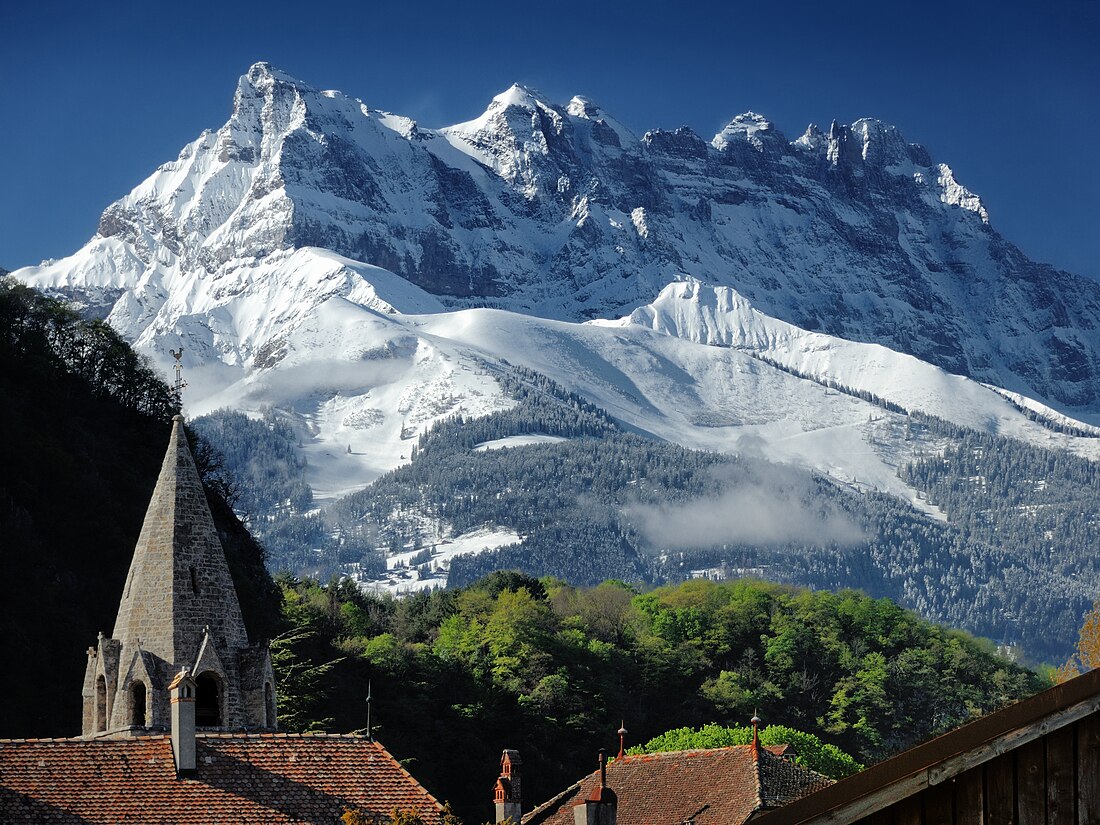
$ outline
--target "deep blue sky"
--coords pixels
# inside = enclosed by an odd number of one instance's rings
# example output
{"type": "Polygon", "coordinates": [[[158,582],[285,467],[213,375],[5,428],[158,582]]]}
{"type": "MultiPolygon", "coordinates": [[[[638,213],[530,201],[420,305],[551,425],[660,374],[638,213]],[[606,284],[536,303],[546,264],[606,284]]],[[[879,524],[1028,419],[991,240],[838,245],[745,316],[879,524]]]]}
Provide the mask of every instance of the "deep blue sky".
{"type": "Polygon", "coordinates": [[[479,115],[493,95],[519,80],[562,102],[577,93],[588,95],[634,130],[687,125],[709,138],[734,114],[750,109],[765,114],[793,139],[809,124],[874,116],[897,124],[910,141],[922,143],[987,203],[993,224],[1033,257],[1100,280],[1100,0],[906,2],[772,1],[738,2],[377,2],[122,3],[7,0],[0,9],[0,266],[12,268],[71,253],[93,234],[102,208],[134,186],[205,128],[218,128],[227,118],[237,77],[262,59],[318,87],[340,89],[376,107],[411,116],[426,126],[440,126],[479,115]]]}

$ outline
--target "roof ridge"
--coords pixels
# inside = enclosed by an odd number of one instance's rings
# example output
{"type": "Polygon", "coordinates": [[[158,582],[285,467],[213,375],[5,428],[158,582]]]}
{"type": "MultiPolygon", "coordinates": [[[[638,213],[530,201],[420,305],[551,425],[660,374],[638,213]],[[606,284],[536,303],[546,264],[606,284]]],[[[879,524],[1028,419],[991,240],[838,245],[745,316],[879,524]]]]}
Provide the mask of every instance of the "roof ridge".
{"type": "MultiPolygon", "coordinates": [[[[635,758],[641,758],[666,757],[678,755],[691,755],[721,751],[731,751],[751,748],[751,744],[741,744],[709,748],[695,748],[679,750],[657,751],[634,754],[624,754],[621,760],[617,759],[613,761],[623,761],[635,758]]],[[[614,764],[614,762],[609,761],[609,765],[614,764]]]]}
{"type": "MultiPolygon", "coordinates": [[[[752,773],[755,785],[754,813],[764,808],[765,804],[764,784],[762,772],[762,755],[765,749],[760,747],[755,732],[756,722],[754,718],[754,740],[749,746],[752,759],[752,773]]],[[[778,759],[782,758],[768,752],[770,756],[778,759]]]]}
{"type": "Polygon", "coordinates": [[[371,742],[382,747],[380,743],[375,740],[370,739],[365,735],[350,733],[338,733],[323,731],[285,732],[281,731],[197,731],[196,736],[200,738],[256,738],[279,739],[341,739],[358,741],[371,742]]]}
{"type": "Polygon", "coordinates": [[[109,737],[105,736],[93,737],[84,737],[80,736],[70,737],[11,738],[0,738],[0,745],[9,744],[77,744],[82,746],[95,744],[129,742],[144,742],[170,739],[170,734],[164,733],[142,734],[131,736],[109,737]]]}
{"type": "MultiPolygon", "coordinates": [[[[323,739],[368,742],[374,744],[401,767],[399,762],[385,748],[381,743],[364,735],[351,733],[338,733],[322,731],[290,732],[226,731],[204,731],[200,730],[196,732],[196,739],[253,739],[288,740],[294,739],[309,740],[323,739]]],[[[67,737],[0,738],[0,744],[53,743],[95,744],[108,743],[157,741],[170,739],[170,732],[144,733],[134,736],[108,737],[85,737],[81,736],[67,737]]]]}
{"type": "Polygon", "coordinates": [[[588,775],[530,811],[528,814],[522,817],[522,821],[523,825],[529,825],[537,821],[535,817],[565,799],[571,794],[576,793],[581,787],[583,783],[591,774],[588,775]]]}

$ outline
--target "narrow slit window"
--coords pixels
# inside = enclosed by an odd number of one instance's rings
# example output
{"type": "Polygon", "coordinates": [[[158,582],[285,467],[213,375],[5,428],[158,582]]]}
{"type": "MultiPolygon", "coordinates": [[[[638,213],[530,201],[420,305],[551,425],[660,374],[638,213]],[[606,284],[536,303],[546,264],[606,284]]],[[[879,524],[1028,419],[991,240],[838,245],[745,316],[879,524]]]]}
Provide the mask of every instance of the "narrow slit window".
{"type": "Polygon", "coordinates": [[[147,725],[147,716],[146,712],[147,700],[146,696],[147,694],[145,683],[138,682],[133,685],[131,695],[131,725],[143,727],[147,725]]]}
{"type": "Polygon", "coordinates": [[[95,726],[97,732],[107,731],[107,693],[106,684],[104,676],[100,675],[96,680],[95,726]]]}

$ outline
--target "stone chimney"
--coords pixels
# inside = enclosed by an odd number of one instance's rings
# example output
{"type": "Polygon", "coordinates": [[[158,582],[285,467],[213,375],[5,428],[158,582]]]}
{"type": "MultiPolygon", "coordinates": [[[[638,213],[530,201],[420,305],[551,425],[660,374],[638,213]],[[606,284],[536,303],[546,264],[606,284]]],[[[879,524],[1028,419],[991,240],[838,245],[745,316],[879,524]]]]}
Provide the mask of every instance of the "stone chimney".
{"type": "Polygon", "coordinates": [[[510,821],[516,825],[521,822],[522,812],[521,783],[521,771],[522,761],[517,750],[504,749],[501,759],[501,772],[494,789],[495,817],[495,823],[510,821]]]}
{"type": "Polygon", "coordinates": [[[171,710],[171,734],[173,754],[178,778],[193,775],[196,769],[196,713],[195,704],[197,684],[186,667],[176,675],[169,687],[171,710]]]}
{"type": "Polygon", "coordinates": [[[575,825],[617,825],[617,797],[614,791],[607,786],[606,772],[607,758],[605,749],[601,749],[599,753],[600,775],[600,785],[593,790],[584,802],[573,808],[575,825]]]}

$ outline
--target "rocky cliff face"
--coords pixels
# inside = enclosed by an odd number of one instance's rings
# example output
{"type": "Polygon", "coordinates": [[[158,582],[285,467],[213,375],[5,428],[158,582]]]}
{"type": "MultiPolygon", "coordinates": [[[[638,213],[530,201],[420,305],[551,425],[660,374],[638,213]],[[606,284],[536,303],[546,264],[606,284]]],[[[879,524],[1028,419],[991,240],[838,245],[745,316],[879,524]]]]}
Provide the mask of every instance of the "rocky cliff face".
{"type": "Polygon", "coordinates": [[[30,283],[78,295],[140,345],[155,349],[185,343],[203,360],[247,366],[335,294],[396,311],[431,311],[433,303],[418,290],[398,290],[389,302],[365,278],[361,261],[392,271],[451,307],[488,305],[563,320],[617,317],[651,301],[669,282],[688,278],[734,288],[758,310],[804,329],[885,346],[1087,417],[1100,412],[1100,285],[1029,260],[994,230],[980,199],[956,181],[950,168],[903,138],[896,127],[870,119],[816,128],[791,142],[760,114],[741,114],[709,142],[685,128],[636,136],[584,97],[559,106],[518,85],[497,96],[480,118],[433,131],[334,91],[318,91],[260,62],[240,79],[230,120],[217,132],[206,132],[102,215],[97,234],[75,256],[16,273],[30,283]]]}

